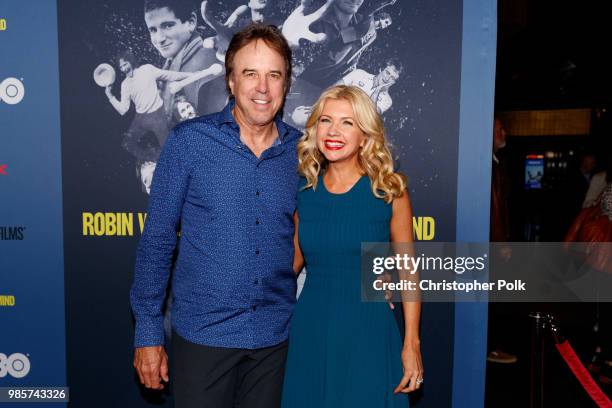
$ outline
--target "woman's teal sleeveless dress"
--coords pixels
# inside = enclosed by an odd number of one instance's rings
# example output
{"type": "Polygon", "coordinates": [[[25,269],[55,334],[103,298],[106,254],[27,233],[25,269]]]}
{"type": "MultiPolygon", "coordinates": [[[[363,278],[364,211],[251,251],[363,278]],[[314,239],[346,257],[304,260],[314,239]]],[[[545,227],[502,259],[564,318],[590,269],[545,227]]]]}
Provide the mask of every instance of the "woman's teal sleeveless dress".
{"type": "Polygon", "coordinates": [[[282,403],[282,408],[339,408],[350,407],[385,408],[408,407],[408,397],[404,394],[394,395],[393,390],[399,383],[402,376],[401,354],[402,344],[398,326],[387,302],[361,302],[360,242],[389,242],[392,207],[372,194],[369,177],[363,176],[347,193],[334,194],[327,191],[320,176],[316,191],[309,189],[301,191],[298,196],[299,240],[306,262],[307,278],[292,319],[282,403]]]}

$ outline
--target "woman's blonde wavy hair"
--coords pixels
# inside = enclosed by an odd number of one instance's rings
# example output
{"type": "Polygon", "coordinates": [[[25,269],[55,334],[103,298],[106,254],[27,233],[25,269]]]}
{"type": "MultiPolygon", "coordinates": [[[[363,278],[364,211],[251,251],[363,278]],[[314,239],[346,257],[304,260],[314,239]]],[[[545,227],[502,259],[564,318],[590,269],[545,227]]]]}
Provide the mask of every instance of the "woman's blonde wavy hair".
{"type": "Polygon", "coordinates": [[[393,199],[401,196],[405,190],[407,185],[406,177],[394,171],[393,161],[388,142],[385,137],[383,121],[369,97],[360,89],[354,86],[336,85],[325,90],[313,106],[311,114],[306,123],[304,134],[297,147],[299,164],[299,172],[308,180],[303,189],[312,188],[316,190],[319,173],[327,167],[327,161],[318,148],[316,139],[317,125],[327,99],[336,99],[345,100],[350,103],[355,116],[355,120],[359,128],[366,136],[365,142],[358,155],[359,165],[369,178],[374,196],[383,200],[387,203],[391,203],[393,199]]]}

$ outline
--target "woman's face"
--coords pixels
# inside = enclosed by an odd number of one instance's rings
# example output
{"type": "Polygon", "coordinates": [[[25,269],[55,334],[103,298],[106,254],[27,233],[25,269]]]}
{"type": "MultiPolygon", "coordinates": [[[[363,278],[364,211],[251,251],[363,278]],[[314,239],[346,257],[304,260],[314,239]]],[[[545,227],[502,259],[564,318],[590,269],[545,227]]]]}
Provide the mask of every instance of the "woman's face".
{"type": "Polygon", "coordinates": [[[316,133],[317,147],[330,163],[349,162],[354,162],[358,167],[358,154],[361,146],[365,141],[366,136],[357,125],[356,119],[351,105],[348,101],[340,99],[327,99],[324,103],[322,112],[317,123],[316,133]]]}

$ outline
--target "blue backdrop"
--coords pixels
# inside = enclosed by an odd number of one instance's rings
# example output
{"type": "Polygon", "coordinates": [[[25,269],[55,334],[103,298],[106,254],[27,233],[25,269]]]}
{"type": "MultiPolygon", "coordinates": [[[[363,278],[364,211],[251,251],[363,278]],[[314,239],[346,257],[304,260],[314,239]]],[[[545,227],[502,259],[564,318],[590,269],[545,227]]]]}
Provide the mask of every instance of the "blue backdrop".
{"type": "MultiPolygon", "coordinates": [[[[168,63],[152,44],[143,18],[142,1],[101,1],[67,0],[31,2],[4,0],[0,12],[0,44],[0,268],[0,328],[0,358],[28,361],[30,368],[26,375],[0,375],[0,386],[71,386],[72,407],[171,405],[171,394],[147,393],[140,388],[131,366],[133,325],[128,302],[134,255],[147,202],[146,181],[147,161],[124,149],[124,139],[133,119],[133,108],[122,116],[109,104],[103,89],[94,81],[93,72],[101,63],[115,67],[114,95],[119,99],[121,75],[115,60],[119,51],[130,50],[140,62],[162,67],[168,63]]],[[[356,77],[358,86],[385,68],[390,58],[402,67],[399,80],[389,89],[383,117],[400,169],[409,176],[416,216],[428,218],[436,232],[426,238],[441,241],[484,241],[488,240],[490,163],[491,146],[496,28],[496,2],[492,0],[416,0],[408,2],[365,0],[355,21],[390,19],[392,24],[366,30],[352,63],[325,84],[303,83],[327,48],[302,42],[295,56],[298,77],[285,110],[285,118],[297,126],[294,108],[310,104],[307,96],[338,80],[356,77]]],[[[427,382],[424,390],[411,401],[418,407],[474,407],[483,405],[486,344],[486,305],[466,304],[426,304],[423,308],[422,340],[427,382]]],[[[223,22],[243,1],[209,1],[211,16],[223,22]]],[[[298,0],[277,0],[268,21],[283,22],[298,4],[298,0]]],[[[202,100],[224,102],[213,81],[199,90],[202,100]]],[[[204,23],[196,3],[199,35],[214,42],[216,33],[204,23]]],[[[187,100],[202,114],[206,107],[186,91],[187,100]]],[[[173,104],[168,117],[168,127],[180,120],[173,104]]],[[[155,143],[144,136],[139,142],[146,148],[155,143]]],[[[11,374],[27,367],[18,362],[11,374]]],[[[209,63],[218,63],[213,52],[209,63]]]]}
{"type": "Polygon", "coordinates": [[[0,7],[0,18],[7,22],[0,33],[0,82],[6,85],[0,87],[0,150],[0,190],[0,354],[0,367],[10,361],[6,375],[0,377],[0,387],[15,386],[66,386],[66,376],[63,239],[59,107],[58,36],[55,1],[23,2],[16,0],[5,0],[0,7]],[[6,78],[13,78],[19,82],[5,83],[6,78]],[[11,302],[1,302],[2,296],[11,302]]]}

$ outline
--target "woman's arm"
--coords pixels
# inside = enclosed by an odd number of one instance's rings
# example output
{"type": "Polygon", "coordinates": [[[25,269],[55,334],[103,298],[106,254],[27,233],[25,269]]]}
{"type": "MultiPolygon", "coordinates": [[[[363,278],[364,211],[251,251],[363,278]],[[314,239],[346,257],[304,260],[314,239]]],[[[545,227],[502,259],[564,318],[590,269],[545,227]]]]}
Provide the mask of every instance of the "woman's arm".
{"type": "MultiPolygon", "coordinates": [[[[420,300],[416,299],[407,300],[408,294],[402,292],[402,305],[404,316],[405,333],[403,342],[402,359],[404,371],[404,376],[394,391],[396,393],[400,392],[407,393],[419,388],[420,384],[417,379],[422,380],[423,374],[423,368],[420,349],[420,337],[419,333],[421,306],[420,300]]],[[[407,191],[402,196],[393,200],[392,207],[392,215],[390,227],[391,243],[398,243],[393,247],[396,253],[407,252],[409,256],[414,256],[414,251],[412,247],[413,240],[412,217],[412,210],[407,191]]],[[[406,271],[400,271],[400,279],[418,280],[418,272],[411,275],[406,271]]]]}
{"type": "Polygon", "coordinates": [[[300,248],[298,236],[298,231],[299,219],[297,209],[294,214],[294,222],[295,226],[294,239],[294,254],[293,269],[296,275],[298,275],[302,269],[304,265],[304,260],[302,252],[300,248]]]}

